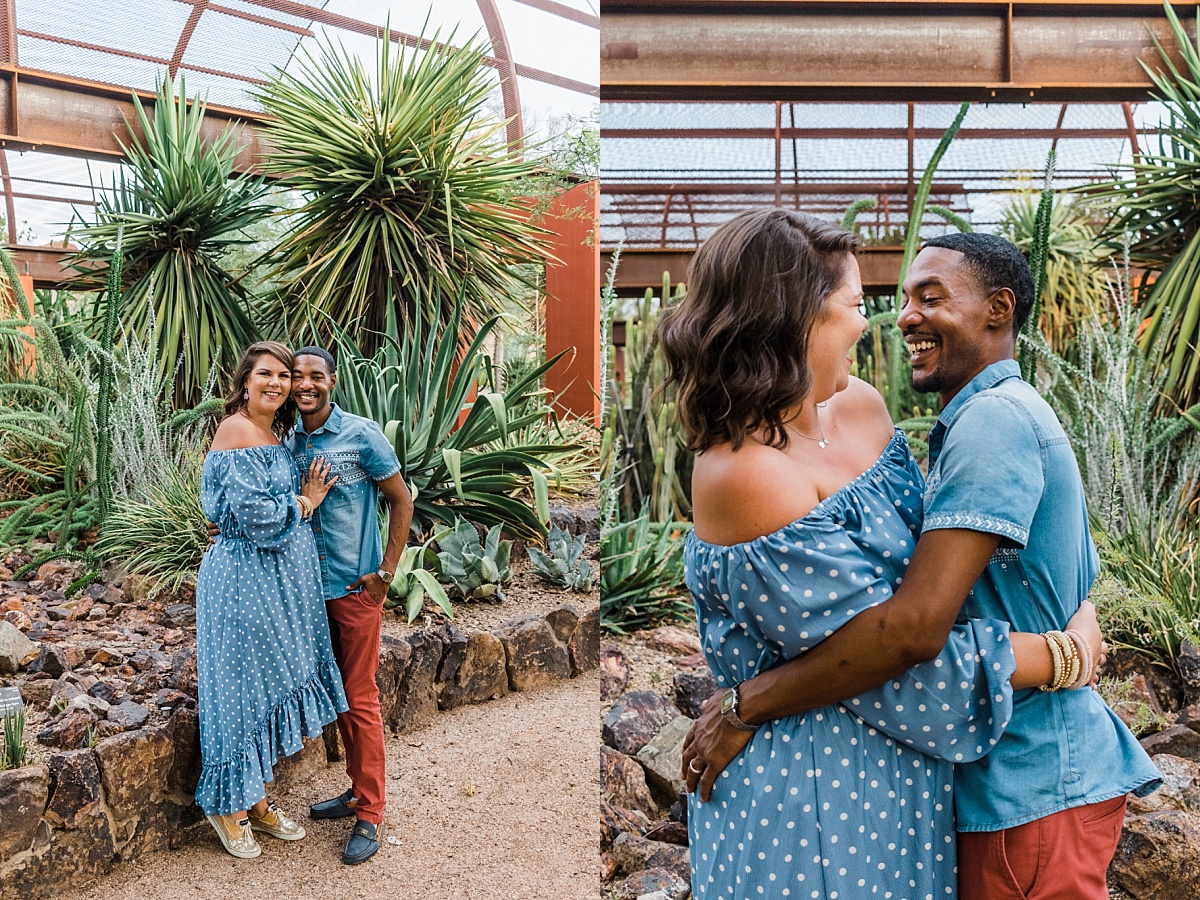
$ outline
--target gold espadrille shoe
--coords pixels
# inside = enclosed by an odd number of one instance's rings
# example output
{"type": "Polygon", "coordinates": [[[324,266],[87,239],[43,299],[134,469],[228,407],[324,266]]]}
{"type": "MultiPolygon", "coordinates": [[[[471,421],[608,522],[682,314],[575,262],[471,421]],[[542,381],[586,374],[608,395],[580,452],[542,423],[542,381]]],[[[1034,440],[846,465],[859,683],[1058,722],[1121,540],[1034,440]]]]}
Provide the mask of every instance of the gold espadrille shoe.
{"type": "Polygon", "coordinates": [[[306,835],[304,828],[298,823],[286,816],[275,804],[271,802],[268,806],[266,814],[261,817],[256,816],[252,811],[248,814],[251,830],[263,832],[279,839],[291,841],[303,839],[306,835]]]}
{"type": "Polygon", "coordinates": [[[242,818],[236,825],[230,825],[222,815],[205,815],[207,819],[217,833],[226,851],[234,857],[245,859],[256,858],[261,854],[261,850],[254,837],[250,821],[242,818]]]}

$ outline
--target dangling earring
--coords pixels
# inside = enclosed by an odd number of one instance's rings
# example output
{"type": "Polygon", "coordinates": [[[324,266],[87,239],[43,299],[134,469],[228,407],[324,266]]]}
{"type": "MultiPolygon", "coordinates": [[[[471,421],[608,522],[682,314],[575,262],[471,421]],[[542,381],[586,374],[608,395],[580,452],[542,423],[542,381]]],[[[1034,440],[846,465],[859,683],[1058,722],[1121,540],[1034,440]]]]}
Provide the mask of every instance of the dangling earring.
{"type": "Polygon", "coordinates": [[[243,393],[243,399],[248,401],[249,397],[248,389],[245,389],[243,393]]]}

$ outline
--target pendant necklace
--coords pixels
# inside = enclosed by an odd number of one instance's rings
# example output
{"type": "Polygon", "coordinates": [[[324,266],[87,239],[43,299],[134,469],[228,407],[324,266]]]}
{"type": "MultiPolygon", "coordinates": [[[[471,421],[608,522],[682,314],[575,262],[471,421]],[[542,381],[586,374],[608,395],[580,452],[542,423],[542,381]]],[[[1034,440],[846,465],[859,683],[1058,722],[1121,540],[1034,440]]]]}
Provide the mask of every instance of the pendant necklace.
{"type": "MultiPolygon", "coordinates": [[[[825,449],[829,442],[824,435],[819,416],[819,408],[816,412],[817,420],[817,428],[819,437],[813,437],[803,433],[793,426],[790,426],[792,431],[799,436],[805,439],[816,442],[819,449],[825,449]]],[[[818,404],[819,407],[825,404],[818,404]]]]}

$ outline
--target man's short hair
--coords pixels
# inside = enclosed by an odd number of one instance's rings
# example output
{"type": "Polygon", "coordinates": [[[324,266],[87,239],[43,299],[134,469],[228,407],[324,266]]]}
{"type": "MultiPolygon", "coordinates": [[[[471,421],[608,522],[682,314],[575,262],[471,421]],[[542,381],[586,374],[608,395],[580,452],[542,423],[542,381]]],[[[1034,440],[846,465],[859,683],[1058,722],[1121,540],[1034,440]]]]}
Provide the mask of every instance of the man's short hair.
{"type": "Polygon", "coordinates": [[[1032,309],[1035,297],[1035,289],[1032,273],[1026,259],[1014,244],[999,236],[983,233],[951,233],[928,240],[923,246],[949,249],[963,254],[967,265],[984,291],[990,293],[1005,287],[1014,293],[1015,303],[1013,319],[1014,333],[1019,333],[1032,309]]]}
{"type": "Polygon", "coordinates": [[[293,356],[297,358],[301,356],[308,355],[316,356],[320,358],[325,362],[330,375],[336,375],[336,364],[333,355],[328,351],[323,348],[315,346],[307,346],[294,351],[293,356]]]}

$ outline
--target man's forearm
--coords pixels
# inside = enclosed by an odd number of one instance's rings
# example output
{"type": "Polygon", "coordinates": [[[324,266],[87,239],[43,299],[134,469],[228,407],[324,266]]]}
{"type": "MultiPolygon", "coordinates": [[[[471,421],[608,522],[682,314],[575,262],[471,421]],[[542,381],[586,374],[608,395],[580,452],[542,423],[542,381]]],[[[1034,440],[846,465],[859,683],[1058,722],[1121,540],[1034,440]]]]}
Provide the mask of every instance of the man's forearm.
{"type": "Polygon", "coordinates": [[[750,724],[760,724],[771,719],[800,714],[845,700],[879,686],[924,660],[924,655],[906,642],[888,642],[887,603],[863,611],[812,650],[742,683],[738,692],[738,708],[741,719],[750,724]]]}
{"type": "Polygon", "coordinates": [[[401,500],[394,500],[389,502],[389,514],[386,544],[383,557],[383,567],[388,571],[395,572],[404,549],[411,526],[413,515],[413,507],[411,503],[405,503],[401,500]]]}
{"type": "Polygon", "coordinates": [[[923,534],[901,585],[889,600],[861,612],[810,651],[743,683],[739,689],[739,713],[743,720],[754,725],[781,716],[795,715],[845,700],[879,686],[917,664],[936,657],[944,645],[968,592],[985,568],[1000,539],[993,535],[962,530],[943,530],[923,534]]]}

